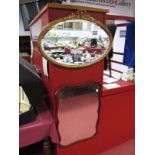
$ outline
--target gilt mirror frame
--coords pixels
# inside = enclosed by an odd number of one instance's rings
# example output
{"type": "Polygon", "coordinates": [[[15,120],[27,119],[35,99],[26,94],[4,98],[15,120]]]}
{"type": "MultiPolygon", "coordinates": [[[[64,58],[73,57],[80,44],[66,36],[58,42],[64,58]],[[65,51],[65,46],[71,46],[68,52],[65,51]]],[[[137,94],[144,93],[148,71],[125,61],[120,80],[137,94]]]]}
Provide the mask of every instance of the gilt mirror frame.
{"type": "Polygon", "coordinates": [[[39,36],[38,41],[38,47],[39,51],[43,57],[49,61],[50,62],[58,66],[69,68],[80,68],[89,66],[95,64],[100,61],[104,59],[110,51],[112,47],[112,37],[111,33],[108,28],[104,24],[87,14],[87,11],[79,10],[78,11],[67,16],[63,18],[60,18],[51,22],[43,28],[43,29],[39,36]],[[80,20],[85,20],[91,22],[95,24],[105,31],[107,34],[109,38],[109,46],[105,51],[98,59],[87,63],[81,64],[67,64],[58,62],[53,58],[47,55],[43,49],[42,46],[41,42],[44,37],[49,30],[51,30],[52,26],[53,26],[61,22],[64,22],[68,20],[77,20],[75,19],[80,20]]]}

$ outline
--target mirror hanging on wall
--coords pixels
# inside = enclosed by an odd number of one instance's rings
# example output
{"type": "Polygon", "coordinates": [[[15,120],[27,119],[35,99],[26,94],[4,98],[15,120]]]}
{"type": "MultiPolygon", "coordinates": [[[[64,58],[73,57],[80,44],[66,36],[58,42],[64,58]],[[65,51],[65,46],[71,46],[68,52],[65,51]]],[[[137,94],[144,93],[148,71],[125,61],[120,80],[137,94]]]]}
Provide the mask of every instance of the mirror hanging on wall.
{"type": "Polygon", "coordinates": [[[98,25],[96,23],[89,21],[81,19],[70,19],[72,20],[67,20],[60,22],[57,23],[51,26],[41,39],[41,50],[44,56],[54,63],[61,66],[70,67],[77,67],[86,66],[97,62],[102,59],[105,54],[109,49],[111,44],[111,39],[108,32],[98,25]]]}

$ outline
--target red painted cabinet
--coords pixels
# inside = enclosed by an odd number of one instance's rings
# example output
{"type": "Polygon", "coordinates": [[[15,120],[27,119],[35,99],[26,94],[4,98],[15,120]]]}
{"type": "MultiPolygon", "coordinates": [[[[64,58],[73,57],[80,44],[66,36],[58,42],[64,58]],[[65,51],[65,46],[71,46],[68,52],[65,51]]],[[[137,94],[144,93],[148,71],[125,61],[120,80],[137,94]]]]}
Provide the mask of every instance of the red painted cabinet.
{"type": "Polygon", "coordinates": [[[112,38],[111,34],[104,24],[105,24],[105,17],[108,10],[104,9],[98,9],[87,7],[66,5],[54,4],[47,4],[31,23],[30,27],[34,49],[33,54],[33,63],[37,66],[41,73],[41,75],[46,86],[51,100],[51,111],[55,119],[60,142],[56,146],[57,155],[97,155],[105,150],[126,140],[134,137],[134,83],[126,84],[120,82],[120,88],[107,90],[103,86],[103,77],[104,59],[112,47],[112,38]],[[68,128],[70,121],[72,121],[72,127],[68,128]],[[83,28],[85,24],[88,29],[83,28]],[[67,89],[74,90],[76,91],[68,91],[67,89]],[[70,49],[66,52],[65,48],[70,49]],[[102,49],[97,52],[96,49],[102,49]],[[72,37],[72,41],[68,39],[72,37]],[[94,130],[95,124],[96,126],[96,130],[94,130]],[[72,139],[68,138],[72,135],[72,139]],[[83,25],[82,30],[80,25],[83,25]],[[87,125],[91,126],[88,129],[87,125]],[[94,87],[96,83],[97,87],[94,87]],[[88,85],[92,84],[91,87],[88,85]]]}

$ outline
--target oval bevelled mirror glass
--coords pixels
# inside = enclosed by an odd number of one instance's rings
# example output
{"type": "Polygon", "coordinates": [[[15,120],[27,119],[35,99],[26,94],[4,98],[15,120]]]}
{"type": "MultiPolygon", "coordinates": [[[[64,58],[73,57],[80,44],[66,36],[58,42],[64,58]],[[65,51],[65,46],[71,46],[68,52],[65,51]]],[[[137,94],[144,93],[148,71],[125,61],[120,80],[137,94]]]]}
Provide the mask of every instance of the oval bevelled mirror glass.
{"type": "Polygon", "coordinates": [[[111,48],[111,35],[107,28],[104,25],[86,20],[82,19],[71,19],[52,24],[51,26],[47,28],[41,36],[40,43],[40,49],[43,56],[51,62],[58,65],[65,67],[70,67],[74,68],[83,67],[93,64],[99,61],[105,57],[110,50],[111,48]]]}

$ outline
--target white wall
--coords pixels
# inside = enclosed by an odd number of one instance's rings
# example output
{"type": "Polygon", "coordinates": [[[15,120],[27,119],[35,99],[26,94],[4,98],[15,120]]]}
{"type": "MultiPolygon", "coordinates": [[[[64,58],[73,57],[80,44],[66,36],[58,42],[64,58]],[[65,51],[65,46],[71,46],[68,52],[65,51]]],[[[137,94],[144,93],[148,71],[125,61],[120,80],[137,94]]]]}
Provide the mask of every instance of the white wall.
{"type": "Polygon", "coordinates": [[[25,31],[24,29],[23,22],[20,9],[19,10],[19,36],[30,36],[30,31],[25,31]]]}
{"type": "Polygon", "coordinates": [[[120,32],[121,30],[126,31],[126,26],[122,26],[124,27],[117,27],[116,30],[113,42],[113,48],[114,52],[124,53],[125,39],[125,37],[120,37],[120,32]]]}
{"type": "Polygon", "coordinates": [[[70,3],[65,3],[68,4],[76,5],[87,6],[91,7],[102,8],[109,9],[109,13],[108,14],[114,15],[129,16],[134,17],[135,15],[135,0],[117,0],[113,1],[115,0],[107,1],[101,0],[103,1],[98,0],[92,1],[94,0],[70,0],[70,3]],[[124,4],[120,5],[117,3],[122,3],[124,4]],[[116,2],[117,4],[115,4],[116,2]]]}

